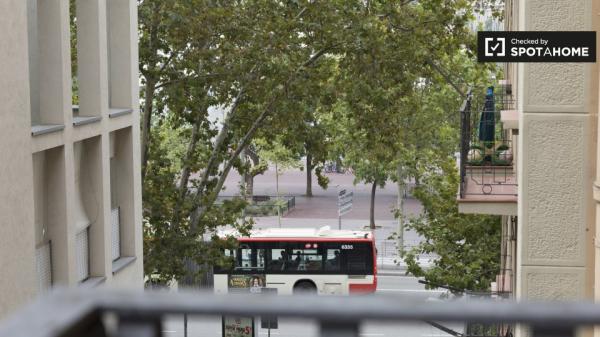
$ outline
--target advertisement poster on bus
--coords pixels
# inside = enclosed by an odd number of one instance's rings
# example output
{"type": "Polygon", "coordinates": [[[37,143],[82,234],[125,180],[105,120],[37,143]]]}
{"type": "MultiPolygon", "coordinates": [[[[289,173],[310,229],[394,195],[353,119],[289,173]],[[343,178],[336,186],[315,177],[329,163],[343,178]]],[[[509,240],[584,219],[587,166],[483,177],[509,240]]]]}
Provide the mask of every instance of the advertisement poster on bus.
{"type": "Polygon", "coordinates": [[[255,337],[254,325],[254,321],[253,317],[230,317],[224,316],[222,320],[222,337],[255,337]]]}
{"type": "Polygon", "coordinates": [[[234,292],[239,291],[243,292],[260,293],[266,284],[266,276],[263,274],[247,274],[243,275],[229,275],[228,282],[228,287],[230,292],[234,292]]]}

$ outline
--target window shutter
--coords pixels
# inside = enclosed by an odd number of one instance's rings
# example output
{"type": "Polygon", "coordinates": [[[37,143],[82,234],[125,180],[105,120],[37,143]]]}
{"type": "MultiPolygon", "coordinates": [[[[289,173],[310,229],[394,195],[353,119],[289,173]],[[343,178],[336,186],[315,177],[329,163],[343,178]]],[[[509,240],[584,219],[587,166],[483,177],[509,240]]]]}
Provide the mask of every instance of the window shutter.
{"type": "Polygon", "coordinates": [[[112,254],[112,261],[116,260],[120,258],[120,208],[116,208],[111,210],[111,222],[112,244],[111,248],[112,254]]]}
{"type": "Polygon", "coordinates": [[[89,276],[89,227],[80,232],[76,236],[76,246],[77,278],[79,282],[86,280],[89,276]]]}
{"type": "Polygon", "coordinates": [[[36,249],[36,263],[37,279],[38,293],[46,293],[51,286],[52,282],[51,248],[50,242],[49,242],[40,246],[36,249]]]}

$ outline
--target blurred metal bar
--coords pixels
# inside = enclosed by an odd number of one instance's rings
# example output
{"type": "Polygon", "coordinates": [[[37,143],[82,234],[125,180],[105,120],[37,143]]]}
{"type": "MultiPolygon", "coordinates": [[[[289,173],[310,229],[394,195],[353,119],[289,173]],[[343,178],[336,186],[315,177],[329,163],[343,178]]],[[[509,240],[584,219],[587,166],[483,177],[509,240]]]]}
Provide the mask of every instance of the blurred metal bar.
{"type": "Polygon", "coordinates": [[[320,328],[320,337],[359,337],[359,327],[356,321],[352,322],[350,321],[341,320],[337,321],[321,321],[320,328]]]}
{"type": "Polygon", "coordinates": [[[574,302],[558,303],[554,302],[518,303],[507,301],[488,301],[476,300],[465,302],[426,302],[409,297],[372,295],[365,296],[255,296],[251,294],[215,295],[211,293],[118,291],[105,289],[88,290],[73,289],[55,291],[49,296],[32,304],[6,321],[0,323],[0,336],[25,337],[87,336],[90,329],[99,327],[98,322],[108,314],[115,316],[124,323],[119,330],[122,336],[132,335],[129,331],[137,330],[140,336],[160,336],[160,321],[156,318],[171,314],[271,316],[313,319],[322,322],[323,334],[329,336],[337,334],[340,328],[338,323],[342,322],[351,327],[349,331],[354,335],[359,324],[367,320],[388,321],[399,323],[419,321],[499,323],[524,323],[536,327],[535,337],[573,337],[573,331],[562,328],[583,325],[600,324],[600,305],[584,302],[574,302]]]}
{"type": "Polygon", "coordinates": [[[137,315],[133,316],[122,316],[119,320],[117,332],[115,337],[158,337],[162,336],[162,324],[159,316],[150,316],[137,315]]]}
{"type": "Polygon", "coordinates": [[[94,303],[94,299],[87,297],[80,297],[74,294],[66,297],[64,291],[55,291],[35,301],[7,319],[0,322],[0,337],[23,337],[46,336],[81,336],[81,331],[85,327],[98,320],[98,305],[94,303]]]}
{"type": "Polygon", "coordinates": [[[540,325],[536,325],[531,327],[532,333],[532,337],[575,337],[576,325],[556,325],[551,322],[547,322],[546,324],[540,325]]]}

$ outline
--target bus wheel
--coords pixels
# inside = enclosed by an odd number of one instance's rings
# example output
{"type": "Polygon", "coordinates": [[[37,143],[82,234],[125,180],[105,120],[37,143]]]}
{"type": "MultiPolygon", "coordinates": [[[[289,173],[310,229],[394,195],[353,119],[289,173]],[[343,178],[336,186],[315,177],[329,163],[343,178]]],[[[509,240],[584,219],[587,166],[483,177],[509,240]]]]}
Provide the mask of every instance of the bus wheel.
{"type": "Polygon", "coordinates": [[[295,285],[293,289],[293,293],[296,294],[317,294],[317,289],[315,284],[311,281],[300,281],[295,284],[295,285]]]}

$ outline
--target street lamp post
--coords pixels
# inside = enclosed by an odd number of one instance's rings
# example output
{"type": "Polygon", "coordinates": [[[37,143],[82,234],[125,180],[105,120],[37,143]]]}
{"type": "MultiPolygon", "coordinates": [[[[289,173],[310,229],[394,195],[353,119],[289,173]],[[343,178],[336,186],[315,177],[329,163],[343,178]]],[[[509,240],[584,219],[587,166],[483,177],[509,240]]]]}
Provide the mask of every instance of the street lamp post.
{"type": "Polygon", "coordinates": [[[280,229],[282,227],[281,220],[281,211],[280,204],[279,185],[279,181],[278,176],[279,178],[278,164],[276,160],[275,163],[276,183],[276,195],[277,199],[276,202],[278,217],[278,224],[280,229]]]}
{"type": "Polygon", "coordinates": [[[398,223],[397,244],[399,252],[403,252],[404,248],[404,197],[406,194],[406,183],[402,175],[402,166],[399,164],[397,167],[397,176],[398,198],[398,211],[399,209],[398,223]]]}

